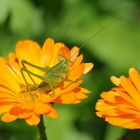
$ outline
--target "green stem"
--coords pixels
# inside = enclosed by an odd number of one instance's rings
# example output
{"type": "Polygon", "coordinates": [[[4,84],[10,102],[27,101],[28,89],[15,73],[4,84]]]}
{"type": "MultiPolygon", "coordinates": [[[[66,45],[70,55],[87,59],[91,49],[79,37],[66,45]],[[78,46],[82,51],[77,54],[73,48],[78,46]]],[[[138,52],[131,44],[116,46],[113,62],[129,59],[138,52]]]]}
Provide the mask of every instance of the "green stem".
{"type": "Polygon", "coordinates": [[[38,127],[40,135],[40,140],[48,140],[47,137],[46,133],[45,132],[45,128],[43,120],[43,116],[41,114],[40,123],[39,122],[38,127]]]}

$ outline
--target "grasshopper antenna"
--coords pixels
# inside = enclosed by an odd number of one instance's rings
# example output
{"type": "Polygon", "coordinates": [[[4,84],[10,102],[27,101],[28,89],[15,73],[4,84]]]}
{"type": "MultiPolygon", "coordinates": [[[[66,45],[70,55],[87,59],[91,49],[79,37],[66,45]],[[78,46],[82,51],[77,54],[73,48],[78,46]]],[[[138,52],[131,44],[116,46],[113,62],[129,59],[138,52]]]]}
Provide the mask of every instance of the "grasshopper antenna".
{"type": "MultiPolygon", "coordinates": [[[[114,20],[112,21],[98,30],[90,36],[87,40],[83,42],[79,48],[71,57],[72,58],[77,52],[79,50],[84,47],[87,43],[88,42],[92,39],[97,35],[104,31],[113,24],[117,22],[114,20]]],[[[66,33],[67,30],[70,24],[69,22],[66,27],[66,29],[64,33],[66,33]]],[[[62,52],[63,52],[65,58],[64,48],[62,48],[62,52]]]]}
{"type": "Polygon", "coordinates": [[[91,35],[87,40],[82,43],[78,50],[74,52],[74,54],[70,57],[73,57],[80,49],[84,47],[87,43],[88,42],[92,39],[97,35],[104,31],[113,24],[117,22],[114,20],[112,21],[108,24],[104,26],[91,35]]]}
{"type": "MultiPolygon", "coordinates": [[[[70,22],[67,22],[65,26],[64,31],[62,35],[62,40],[63,42],[66,34],[67,34],[70,24],[70,22]]],[[[62,47],[62,54],[64,58],[66,58],[65,54],[64,47],[62,47]]],[[[59,62],[60,60],[60,56],[58,56],[59,62]]]]}
{"type": "Polygon", "coordinates": [[[65,26],[65,27],[64,31],[62,35],[62,41],[64,41],[64,39],[67,33],[71,23],[69,22],[67,22],[65,26]]]}
{"type": "Polygon", "coordinates": [[[92,39],[97,35],[104,31],[113,24],[117,22],[113,20],[114,21],[112,21],[108,24],[104,26],[91,35],[87,40],[82,43],[79,49],[83,48],[87,43],[88,42],[92,39]]]}

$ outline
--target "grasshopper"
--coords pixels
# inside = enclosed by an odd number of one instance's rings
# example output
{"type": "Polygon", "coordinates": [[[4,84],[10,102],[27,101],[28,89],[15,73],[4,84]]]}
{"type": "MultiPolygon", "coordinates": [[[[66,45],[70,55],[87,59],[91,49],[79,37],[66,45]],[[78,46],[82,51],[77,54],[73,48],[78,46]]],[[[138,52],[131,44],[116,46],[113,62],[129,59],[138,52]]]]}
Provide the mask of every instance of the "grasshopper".
{"type": "MultiPolygon", "coordinates": [[[[45,90],[49,91],[52,90],[53,94],[50,95],[54,96],[55,95],[55,91],[54,88],[59,85],[59,84],[65,80],[66,80],[67,73],[69,72],[69,68],[68,61],[72,62],[69,60],[67,60],[67,58],[65,56],[61,55],[64,59],[62,60],[57,64],[50,68],[51,67],[45,67],[45,68],[32,64],[25,60],[22,60],[21,63],[23,67],[20,69],[21,73],[22,76],[25,82],[27,89],[31,95],[32,96],[31,92],[36,90],[43,91],[41,90],[45,90]],[[36,74],[32,72],[27,69],[26,65],[28,65],[37,69],[44,72],[45,73],[44,76],[41,76],[36,74]],[[34,85],[29,85],[25,77],[24,72],[26,72],[32,81],[34,85]],[[33,76],[34,76],[42,80],[42,81],[38,86],[32,77],[33,76]]],[[[114,22],[111,22],[111,23],[105,26],[96,32],[92,35],[90,37],[88,40],[88,41],[96,35],[104,30],[114,22]]],[[[85,46],[86,42],[84,42],[83,45],[81,45],[80,49],[85,46]]],[[[67,81],[75,82],[77,81],[68,80],[67,81]]]]}
{"type": "Polygon", "coordinates": [[[22,60],[21,63],[23,67],[20,70],[23,78],[27,87],[27,89],[30,93],[31,95],[31,91],[40,90],[38,91],[43,90],[48,90],[46,91],[52,90],[53,92],[54,93],[50,95],[55,95],[55,91],[54,88],[63,81],[65,80],[66,76],[66,75],[69,71],[68,61],[69,60],[65,59],[63,60],[62,60],[57,64],[50,68],[49,67],[45,67],[45,68],[32,64],[25,60],[22,60]],[[38,75],[30,71],[26,68],[26,65],[28,65],[40,70],[46,73],[44,74],[46,75],[42,76],[38,75]],[[29,85],[24,75],[24,72],[26,72],[34,84],[34,86],[29,85]],[[31,75],[32,75],[42,80],[42,82],[38,85],[36,84],[31,75]]]}

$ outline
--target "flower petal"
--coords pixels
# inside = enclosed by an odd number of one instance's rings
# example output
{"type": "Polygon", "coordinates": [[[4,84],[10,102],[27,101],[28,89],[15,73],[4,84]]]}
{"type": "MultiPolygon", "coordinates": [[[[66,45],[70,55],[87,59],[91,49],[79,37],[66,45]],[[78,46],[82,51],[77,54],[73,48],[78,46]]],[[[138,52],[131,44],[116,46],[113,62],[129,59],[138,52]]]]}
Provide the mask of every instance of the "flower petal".
{"type": "Polygon", "coordinates": [[[76,46],[75,46],[71,49],[70,54],[71,52],[71,59],[69,59],[73,62],[76,61],[77,57],[79,53],[79,48],[76,46]]]}
{"type": "Polygon", "coordinates": [[[51,108],[48,104],[40,103],[42,102],[37,102],[36,104],[35,102],[35,107],[34,112],[38,114],[44,114],[50,111],[51,109],[51,108]]]}
{"type": "Polygon", "coordinates": [[[85,63],[85,67],[83,75],[84,74],[85,74],[89,72],[93,67],[94,66],[93,63],[85,63]]]}
{"type": "Polygon", "coordinates": [[[140,76],[138,72],[133,68],[132,67],[129,71],[129,74],[132,81],[135,86],[138,90],[140,93],[140,76]]]}
{"type": "Polygon", "coordinates": [[[16,120],[17,118],[17,116],[12,115],[8,112],[4,114],[1,118],[2,121],[5,122],[11,122],[16,120]]]}
{"type": "Polygon", "coordinates": [[[10,104],[5,104],[7,103],[3,104],[0,103],[0,114],[7,112],[9,112],[11,108],[13,108],[14,105],[10,104]]]}
{"type": "Polygon", "coordinates": [[[48,66],[49,67],[52,60],[54,49],[54,44],[55,46],[53,39],[49,38],[47,40],[46,38],[45,44],[44,42],[41,54],[41,66],[45,67],[48,66]]]}
{"type": "Polygon", "coordinates": [[[56,109],[51,108],[51,110],[47,113],[45,114],[48,116],[55,119],[58,118],[58,115],[56,111],[54,110],[56,109]]]}
{"type": "Polygon", "coordinates": [[[25,119],[25,122],[30,125],[38,125],[40,121],[40,116],[34,113],[31,113],[33,114],[29,117],[25,119]]]}
{"type": "Polygon", "coordinates": [[[140,99],[140,95],[137,91],[135,87],[133,85],[128,79],[123,76],[120,77],[121,83],[120,82],[121,85],[126,91],[129,95],[130,96],[135,100],[136,104],[138,104],[140,107],[140,101],[139,103],[140,99]],[[133,94],[132,95],[132,93],[133,93],[133,94]]]}
{"type": "Polygon", "coordinates": [[[19,61],[21,62],[21,60],[25,60],[32,63],[33,64],[39,65],[40,63],[39,64],[39,60],[41,53],[41,49],[39,45],[35,42],[28,40],[24,40],[26,41],[19,41],[16,46],[16,54],[19,61]]]}

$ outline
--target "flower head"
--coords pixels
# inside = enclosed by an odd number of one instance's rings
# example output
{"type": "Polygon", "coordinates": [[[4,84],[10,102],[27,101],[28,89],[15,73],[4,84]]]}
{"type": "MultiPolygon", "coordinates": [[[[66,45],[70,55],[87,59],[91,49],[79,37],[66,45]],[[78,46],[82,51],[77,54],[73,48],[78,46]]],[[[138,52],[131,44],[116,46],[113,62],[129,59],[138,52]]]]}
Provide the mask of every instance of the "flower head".
{"type": "Polygon", "coordinates": [[[78,56],[79,51],[79,47],[74,47],[70,50],[62,43],[56,43],[49,37],[45,42],[42,48],[35,42],[31,41],[32,40],[19,41],[16,46],[16,53],[9,53],[9,59],[7,60],[1,57],[0,60],[0,108],[1,120],[5,122],[11,122],[17,119],[25,119],[26,123],[30,125],[37,125],[40,121],[40,115],[44,114],[51,117],[56,118],[58,117],[57,113],[53,107],[53,103],[71,104],[78,103],[83,99],[88,97],[84,94],[90,92],[79,85],[83,82],[80,78],[81,76],[91,70],[94,64],[90,63],[82,63],[83,55],[78,56]],[[59,66],[62,62],[61,67],[59,66]]]}
{"type": "Polygon", "coordinates": [[[113,125],[119,126],[124,128],[133,129],[139,129],[140,127],[140,76],[138,72],[133,68],[130,68],[129,71],[129,76],[128,78],[124,76],[120,76],[120,78],[117,78],[113,76],[111,78],[112,81],[117,87],[114,88],[109,91],[101,93],[101,97],[103,99],[99,99],[96,105],[97,112],[97,116],[105,118],[106,121],[113,125]]]}

